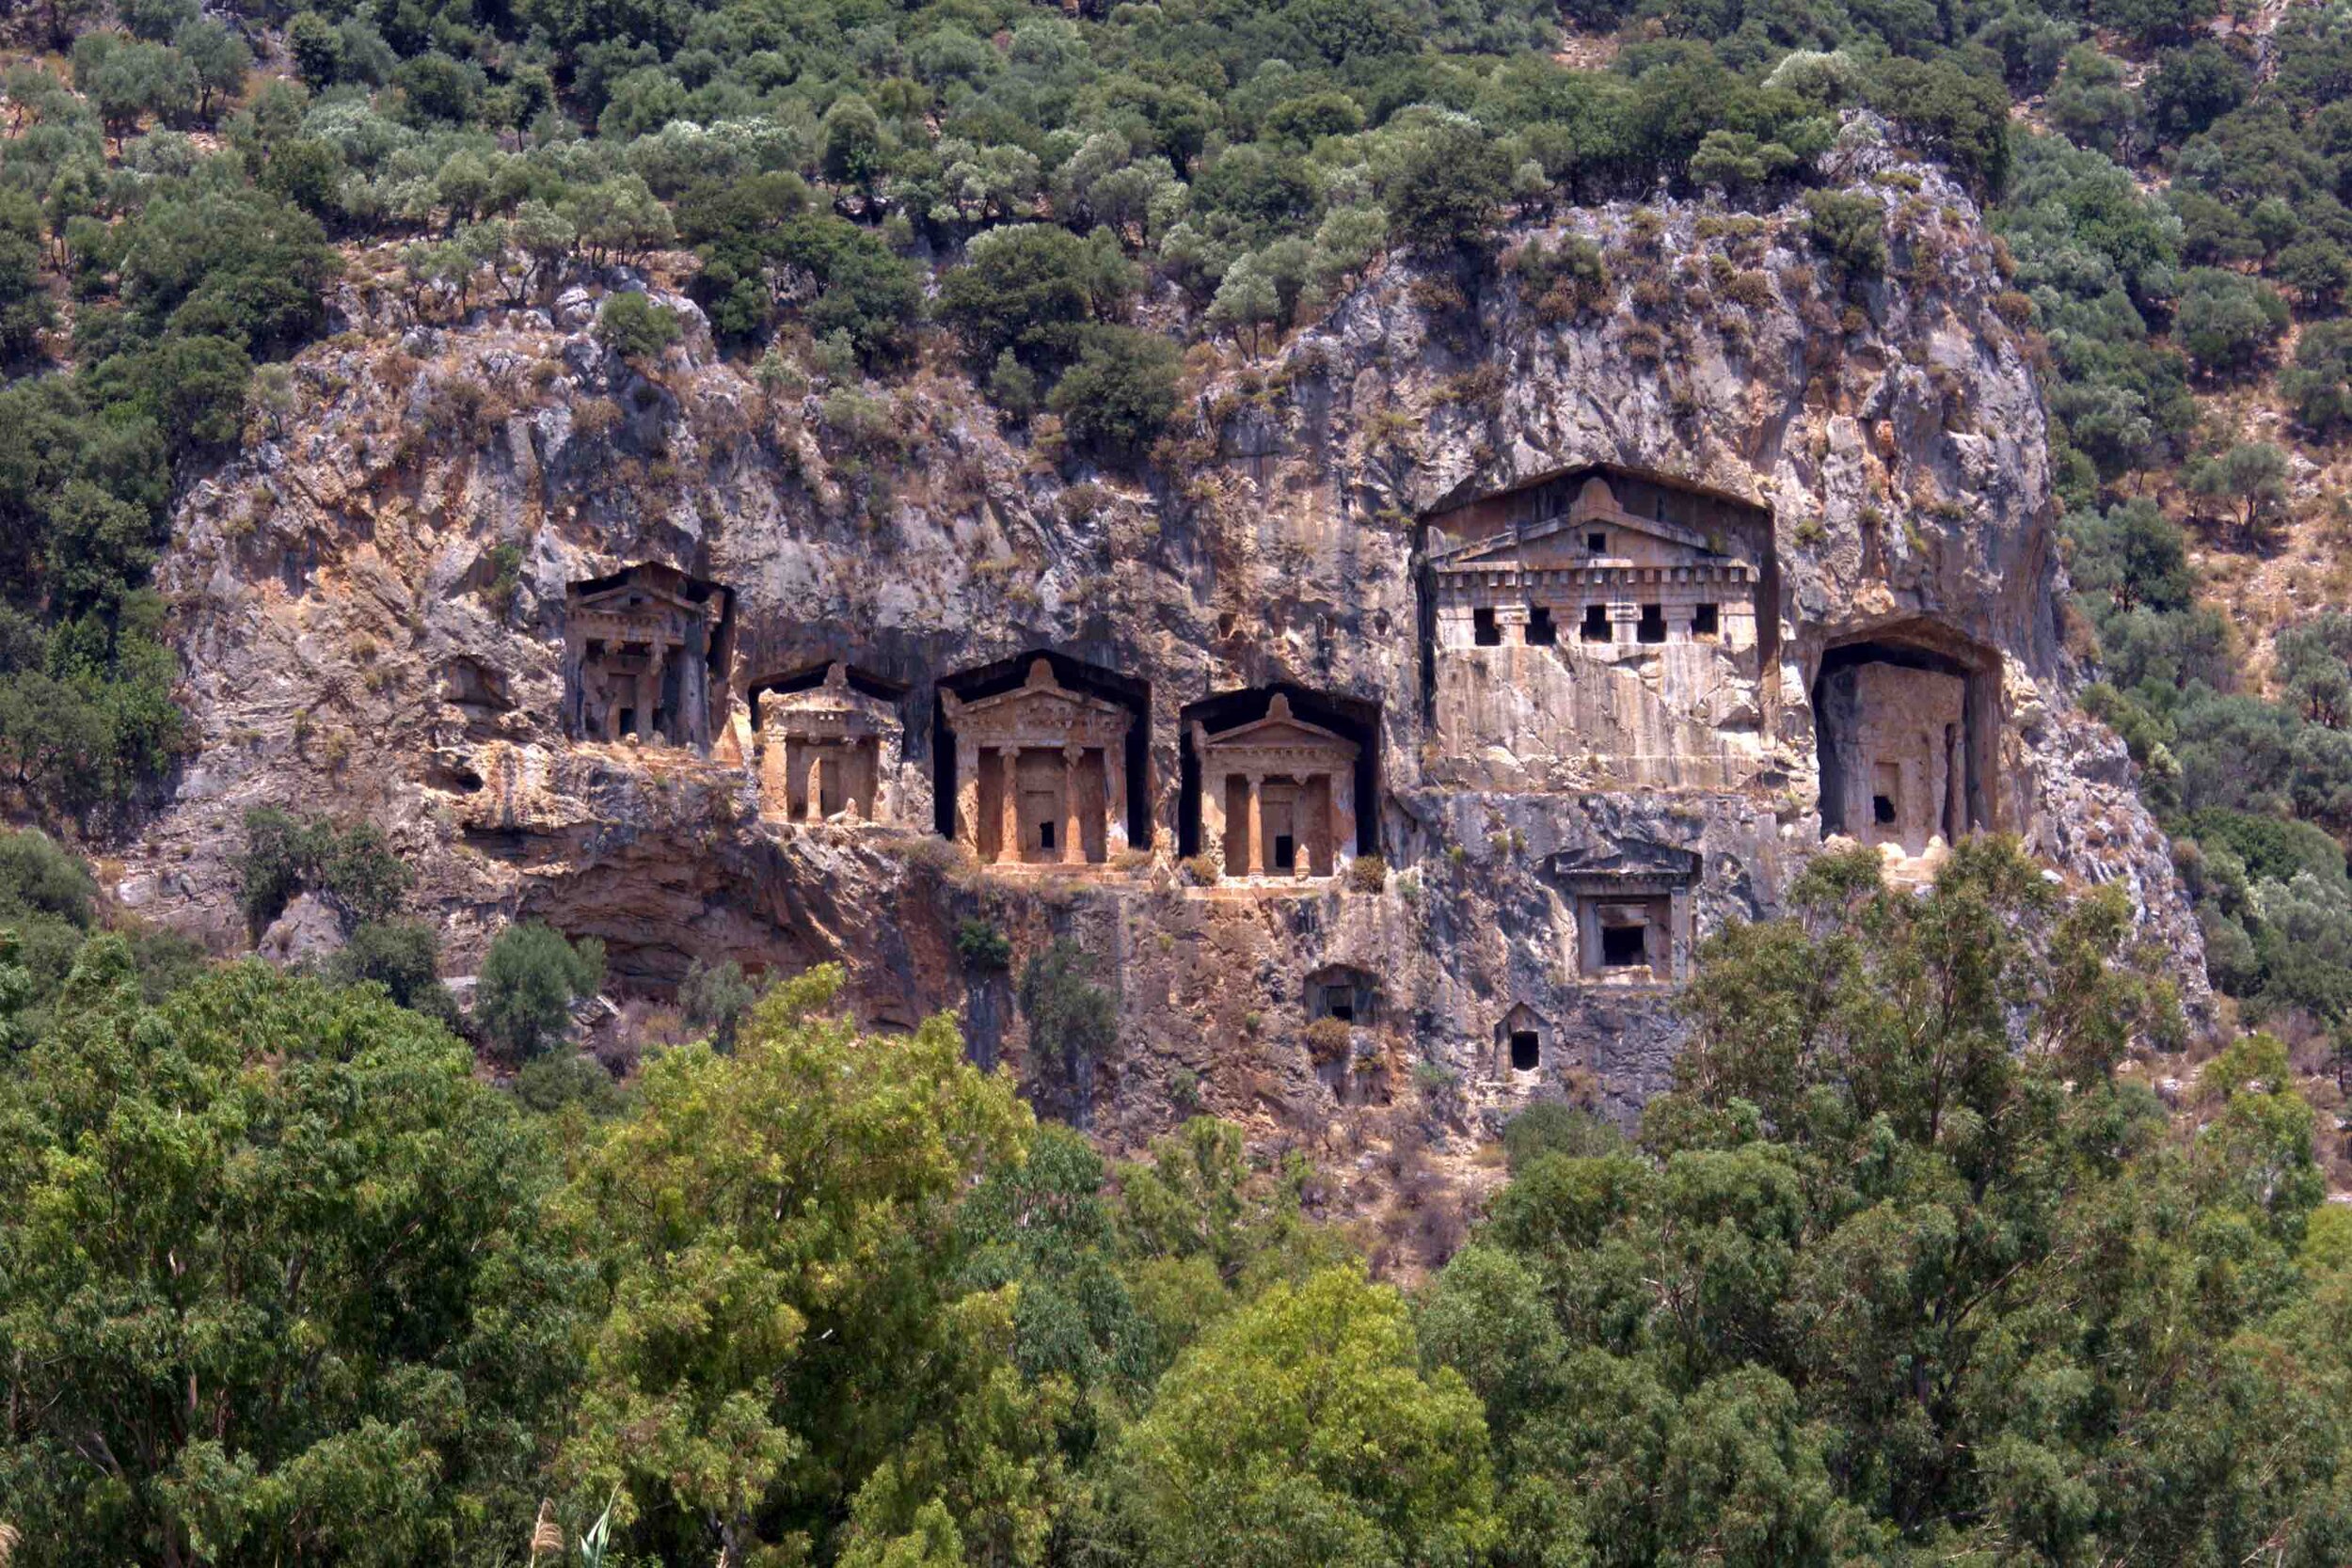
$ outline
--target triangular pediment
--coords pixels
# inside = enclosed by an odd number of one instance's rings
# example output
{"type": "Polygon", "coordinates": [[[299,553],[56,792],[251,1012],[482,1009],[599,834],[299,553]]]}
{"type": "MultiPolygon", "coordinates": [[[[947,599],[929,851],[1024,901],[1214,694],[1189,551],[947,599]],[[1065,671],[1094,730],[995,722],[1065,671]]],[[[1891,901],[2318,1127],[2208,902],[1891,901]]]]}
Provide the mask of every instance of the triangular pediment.
{"type": "Polygon", "coordinates": [[[1619,515],[1601,519],[1554,518],[1516,528],[1488,538],[1465,544],[1438,556],[1438,564],[1444,568],[1507,566],[1527,570],[1561,570],[1608,562],[1625,556],[1622,536],[1628,534],[1689,552],[1695,558],[1720,559],[1722,553],[1704,532],[1676,524],[1619,515]],[[1587,532],[1603,526],[1614,536],[1606,554],[1597,556],[1589,549],[1587,532]]]}
{"type": "Polygon", "coordinates": [[[1208,736],[1208,743],[1213,749],[1232,746],[1272,747],[1294,747],[1317,746],[1344,749],[1351,753],[1357,749],[1352,743],[1329,731],[1295,721],[1285,722],[1262,721],[1208,736]]]}
{"type": "Polygon", "coordinates": [[[1285,694],[1276,693],[1264,717],[1222,731],[1200,734],[1200,743],[1210,751],[1236,748],[1283,749],[1316,748],[1339,752],[1352,758],[1359,751],[1356,744],[1335,732],[1296,718],[1285,694]]]}
{"type": "Polygon", "coordinates": [[[1036,718],[1123,713],[1117,704],[1058,688],[1044,689],[1026,687],[985,698],[971,700],[961,705],[967,711],[996,716],[1036,718]]]}
{"type": "Polygon", "coordinates": [[[702,605],[683,596],[646,583],[625,583],[595,594],[583,595],[575,601],[575,608],[583,610],[615,613],[640,614],[668,610],[697,617],[704,613],[702,605]]]}

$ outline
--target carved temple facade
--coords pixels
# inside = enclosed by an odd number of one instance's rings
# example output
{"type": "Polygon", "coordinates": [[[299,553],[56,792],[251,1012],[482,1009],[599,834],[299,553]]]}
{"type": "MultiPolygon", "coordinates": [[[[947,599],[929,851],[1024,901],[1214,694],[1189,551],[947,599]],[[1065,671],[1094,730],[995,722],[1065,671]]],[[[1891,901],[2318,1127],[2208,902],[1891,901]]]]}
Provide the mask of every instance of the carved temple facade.
{"type": "Polygon", "coordinates": [[[1034,658],[1023,684],[1011,689],[968,700],[944,690],[940,698],[956,753],[955,836],[985,864],[1000,867],[1099,865],[1127,847],[1126,741],[1136,717],[1126,705],[1060,685],[1048,658],[1034,658]]]}
{"type": "Polygon", "coordinates": [[[1200,841],[1219,847],[1224,877],[1301,879],[1333,877],[1352,859],[1357,836],[1356,770],[1361,748],[1339,733],[1296,718],[1286,695],[1277,692],[1263,718],[1216,731],[1196,721],[1191,736],[1200,770],[1200,841]]]}
{"type": "Polygon", "coordinates": [[[794,683],[754,692],[756,713],[755,750],[765,813],[788,821],[814,822],[843,818],[871,822],[891,821],[896,815],[883,784],[897,774],[902,748],[902,728],[892,702],[863,688],[882,684],[867,676],[854,681],[848,666],[835,661],[814,685],[794,683]]]}
{"type": "Polygon", "coordinates": [[[1763,757],[1777,674],[1777,581],[1769,513],[1752,503],[1639,470],[1588,465],[1438,511],[1428,518],[1423,585],[1431,717],[1445,782],[1471,787],[1548,790],[1594,787],[1737,787],[1752,779],[1763,757]]]}
{"type": "Polygon", "coordinates": [[[645,744],[688,747],[707,753],[727,723],[734,629],[734,592],[666,565],[650,562],[571,585],[566,594],[564,627],[564,726],[575,738],[610,743],[632,739],[645,744]]]}

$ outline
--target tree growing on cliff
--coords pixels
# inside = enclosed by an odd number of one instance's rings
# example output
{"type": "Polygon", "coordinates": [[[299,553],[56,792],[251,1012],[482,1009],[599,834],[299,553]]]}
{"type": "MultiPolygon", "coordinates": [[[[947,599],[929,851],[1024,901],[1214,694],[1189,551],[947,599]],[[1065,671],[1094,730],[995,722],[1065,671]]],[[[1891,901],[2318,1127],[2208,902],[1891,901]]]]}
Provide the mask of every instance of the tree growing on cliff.
{"type": "Polygon", "coordinates": [[[530,1060],[562,1039],[568,1033],[572,1006],[597,990],[604,974],[603,943],[590,937],[574,943],[544,923],[527,922],[507,927],[490,945],[478,977],[473,1019],[485,1037],[518,1062],[530,1060]]]}
{"type": "Polygon", "coordinates": [[[1117,1044],[1117,1002],[1111,991],[1092,980],[1094,962],[1075,942],[1062,937],[1029,960],[1020,979],[1018,999],[1028,1028],[1032,1070],[1081,1125],[1089,1108],[1094,1066],[1117,1044]]]}
{"type": "Polygon", "coordinates": [[[643,293],[631,292],[612,295],[599,313],[596,328],[597,339],[608,351],[636,366],[654,360],[682,336],[683,328],[675,312],[646,298],[643,293]]]}
{"type": "Polygon", "coordinates": [[[1392,236],[1431,256],[1444,256],[1479,245],[1491,230],[1509,187],[1510,164],[1502,150],[1477,123],[1449,117],[1400,131],[1380,192],[1392,236]]]}

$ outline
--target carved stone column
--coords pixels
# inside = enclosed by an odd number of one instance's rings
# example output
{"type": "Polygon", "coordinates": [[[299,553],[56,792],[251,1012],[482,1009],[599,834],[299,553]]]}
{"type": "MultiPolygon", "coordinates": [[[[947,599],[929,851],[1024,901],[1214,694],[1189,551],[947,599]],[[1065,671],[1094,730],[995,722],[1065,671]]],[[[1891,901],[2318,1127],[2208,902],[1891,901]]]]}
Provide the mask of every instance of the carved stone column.
{"type": "Polygon", "coordinates": [[[997,750],[1002,782],[1000,806],[1000,839],[997,863],[1019,863],[1023,859],[1021,826],[1019,777],[1019,748],[1008,746],[997,750]]]}
{"type": "Polygon", "coordinates": [[[1104,832],[1106,858],[1129,847],[1125,786],[1123,747],[1112,746],[1102,750],[1105,818],[1104,832]]]}
{"type": "Polygon", "coordinates": [[[977,743],[959,736],[956,739],[957,789],[954,826],[957,841],[977,855],[979,847],[980,750],[977,743]]]}
{"type": "Polygon", "coordinates": [[[1329,876],[1333,870],[1332,847],[1335,839],[1332,779],[1327,772],[1309,775],[1301,784],[1298,832],[1303,843],[1295,861],[1300,875],[1329,876]]]}
{"type": "Polygon", "coordinates": [[[1082,863],[1087,861],[1080,801],[1080,765],[1085,750],[1074,742],[1065,744],[1062,750],[1062,803],[1063,841],[1060,847],[1060,860],[1067,864],[1082,863]]]}
{"type": "Polygon", "coordinates": [[[658,635],[651,639],[648,668],[640,678],[641,699],[637,714],[639,733],[647,742],[662,742],[669,738],[662,724],[660,705],[663,673],[668,657],[667,640],[658,635]]]}
{"type": "Polygon", "coordinates": [[[1246,834],[1246,873],[1252,877],[1263,876],[1264,868],[1264,848],[1263,832],[1263,775],[1253,772],[1247,776],[1248,789],[1245,819],[1246,834]]]}

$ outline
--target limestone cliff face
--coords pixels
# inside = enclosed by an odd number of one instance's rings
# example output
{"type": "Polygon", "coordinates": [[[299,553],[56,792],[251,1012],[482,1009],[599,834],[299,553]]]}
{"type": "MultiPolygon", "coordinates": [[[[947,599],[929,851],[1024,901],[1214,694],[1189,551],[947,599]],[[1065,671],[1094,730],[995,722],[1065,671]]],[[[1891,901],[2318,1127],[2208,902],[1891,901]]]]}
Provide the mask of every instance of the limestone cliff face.
{"type": "Polygon", "coordinates": [[[1183,453],[1152,483],[1060,473],[953,375],[926,372],[897,390],[798,385],[714,358],[706,330],[644,375],[596,347],[586,290],[553,306],[426,322],[362,261],[336,304],[347,329],[300,358],[301,412],[186,500],[165,567],[204,744],[168,812],[126,859],[122,895],[156,918],[239,941],[232,865],[243,810],[262,802],[373,816],[422,873],[416,905],[441,922],[460,970],[503,920],[532,916],[607,941],[616,979],[659,990],[699,957],[785,970],[839,958],[860,1008],[886,1024],[961,1008],[978,1055],[1013,1060],[1044,1103],[1116,1137],[1151,1132],[1190,1104],[1299,1128],[1421,1085],[1478,1117],[1561,1087],[1625,1111],[1666,1081],[1676,1037],[1672,982],[1693,941],[1728,920],[1768,915],[1823,833],[1817,683],[1859,649],[1942,671],[1967,692],[1969,823],[2015,831],[2069,879],[2126,883],[2148,930],[2201,977],[2201,950],[2158,833],[2135,801],[2122,746],[2074,708],[2039,394],[1975,209],[1936,169],[1897,164],[1860,127],[1835,158],[1890,214],[1887,277],[1847,285],[1810,245],[1802,207],[1747,214],[1674,203],[1577,212],[1512,242],[1591,241],[1608,280],[1540,289],[1530,266],[1468,275],[1390,261],[1269,360],[1217,371],[1187,412],[1183,453]],[[1610,700],[1572,643],[1438,651],[1429,576],[1442,508],[1589,464],[1671,477],[1758,508],[1754,554],[1772,563],[1746,672],[1692,696],[1695,654],[1613,646],[1610,700]],[[1134,848],[1076,871],[984,869],[943,833],[950,678],[1021,668],[1038,653],[1102,672],[1139,716],[1134,848]],[[1372,754],[1357,849],[1386,861],[1329,879],[1205,886],[1179,861],[1199,793],[1185,709],[1277,687],[1347,717],[1372,754]],[[647,561],[734,590],[733,711],[710,754],[565,734],[565,590],[647,561]],[[745,692],[836,663],[855,668],[897,716],[879,790],[889,822],[789,820],[745,692]],[[1013,938],[1016,964],[1058,935],[1077,940],[1120,999],[1121,1040],[1106,1060],[1047,1060],[1030,1049],[1009,974],[967,969],[954,935],[972,917],[1013,938]],[[1576,707],[1596,702],[1635,731],[1716,761],[1636,780],[1581,732],[1576,707]],[[1486,685],[1475,768],[1437,673],[1467,658],[1486,685]],[[1597,954],[1645,920],[1661,934],[1646,965],[1597,954]]]}

